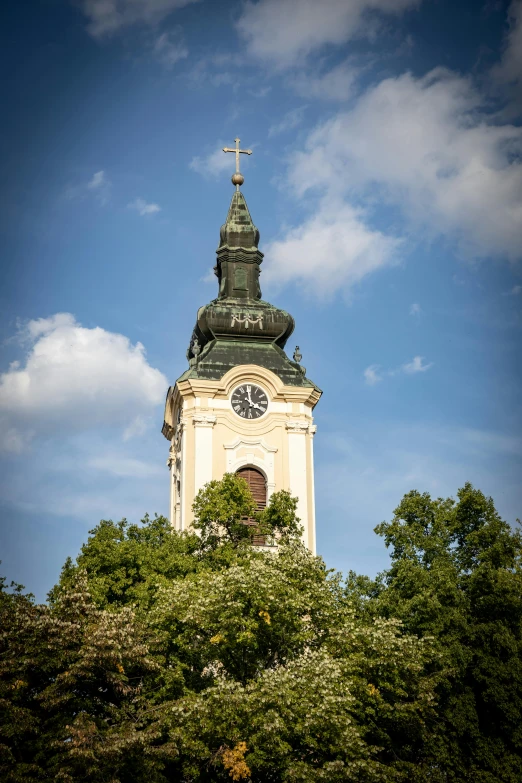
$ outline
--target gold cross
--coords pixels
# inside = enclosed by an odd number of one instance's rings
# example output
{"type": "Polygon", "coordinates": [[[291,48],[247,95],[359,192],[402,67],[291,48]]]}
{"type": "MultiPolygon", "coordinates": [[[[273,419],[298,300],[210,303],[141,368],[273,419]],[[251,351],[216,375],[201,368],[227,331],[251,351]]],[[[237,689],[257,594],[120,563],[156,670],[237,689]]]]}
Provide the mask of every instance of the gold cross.
{"type": "MultiPolygon", "coordinates": [[[[228,148],[226,147],[222,149],[226,153],[230,152],[235,153],[236,157],[236,170],[235,174],[240,176],[240,160],[239,155],[242,154],[252,155],[252,150],[248,149],[244,150],[240,149],[240,138],[235,138],[236,148],[228,148]]],[[[234,182],[234,177],[233,179],[234,184],[236,184],[236,188],[239,190],[239,182],[234,182]]]]}

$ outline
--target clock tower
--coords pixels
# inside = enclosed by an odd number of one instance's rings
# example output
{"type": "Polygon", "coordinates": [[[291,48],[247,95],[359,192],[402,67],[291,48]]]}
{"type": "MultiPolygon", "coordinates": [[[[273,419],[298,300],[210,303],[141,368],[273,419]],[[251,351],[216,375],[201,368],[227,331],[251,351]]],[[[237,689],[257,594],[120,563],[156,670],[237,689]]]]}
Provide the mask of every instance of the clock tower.
{"type": "Polygon", "coordinates": [[[313,422],[312,412],[322,392],[307,376],[297,347],[292,360],[285,353],[285,345],[294,328],[293,316],[262,300],[259,279],[263,254],[258,250],[259,232],[253,222],[240,187],[244,180],[239,171],[239,153],[244,152],[236,139],[236,148],[228,151],[236,153],[236,171],[231,180],[236,187],[225,222],[221,229],[215,272],[218,283],[218,297],[199,309],[187,353],[189,367],[168,391],[162,432],[170,443],[168,463],[171,483],[170,510],[171,523],[176,530],[188,530],[193,519],[192,504],[197,492],[211,479],[221,479],[226,472],[237,472],[247,480],[259,508],[263,508],[273,491],[285,489],[298,498],[298,515],[304,528],[303,543],[315,554],[315,528],[313,440],[316,428],[313,422]]]}

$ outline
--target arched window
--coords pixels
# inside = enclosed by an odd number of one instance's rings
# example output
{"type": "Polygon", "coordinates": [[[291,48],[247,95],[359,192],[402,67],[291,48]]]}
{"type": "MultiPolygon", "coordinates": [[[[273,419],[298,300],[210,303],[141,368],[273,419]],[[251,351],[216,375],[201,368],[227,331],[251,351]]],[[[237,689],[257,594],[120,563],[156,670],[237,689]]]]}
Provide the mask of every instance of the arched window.
{"type": "MultiPolygon", "coordinates": [[[[247,483],[253,496],[258,511],[263,510],[266,506],[267,489],[265,476],[258,470],[251,467],[245,467],[237,471],[237,475],[241,476],[247,483]]],[[[254,535],[252,544],[260,546],[265,544],[265,536],[254,535]]],[[[246,525],[254,525],[254,520],[250,518],[243,520],[246,525]]]]}

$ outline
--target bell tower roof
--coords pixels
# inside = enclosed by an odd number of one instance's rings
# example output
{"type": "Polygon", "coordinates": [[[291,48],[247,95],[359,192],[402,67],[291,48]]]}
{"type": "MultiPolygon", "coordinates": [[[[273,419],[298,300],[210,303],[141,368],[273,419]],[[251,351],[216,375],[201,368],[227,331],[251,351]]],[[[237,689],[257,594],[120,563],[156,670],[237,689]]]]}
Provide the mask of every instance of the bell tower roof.
{"type": "Polygon", "coordinates": [[[259,231],[253,222],[243,193],[238,188],[233,194],[226,220],[220,231],[220,243],[219,248],[242,248],[250,250],[257,249],[260,237],[259,231]]]}
{"type": "Polygon", "coordinates": [[[224,148],[224,152],[234,152],[236,156],[236,170],[231,180],[235,188],[225,222],[221,227],[215,272],[218,282],[217,298],[199,309],[187,353],[189,368],[179,380],[190,378],[218,380],[233,367],[244,365],[259,365],[277,374],[286,386],[315,386],[306,376],[306,370],[300,363],[300,358],[292,360],[285,354],[284,347],[294,328],[294,320],[289,313],[261,299],[260,279],[263,254],[258,248],[260,234],[253,221],[244,196],[240,189],[245,179],[239,170],[240,153],[251,155],[252,151],[239,149],[239,138],[235,148],[224,148]]]}

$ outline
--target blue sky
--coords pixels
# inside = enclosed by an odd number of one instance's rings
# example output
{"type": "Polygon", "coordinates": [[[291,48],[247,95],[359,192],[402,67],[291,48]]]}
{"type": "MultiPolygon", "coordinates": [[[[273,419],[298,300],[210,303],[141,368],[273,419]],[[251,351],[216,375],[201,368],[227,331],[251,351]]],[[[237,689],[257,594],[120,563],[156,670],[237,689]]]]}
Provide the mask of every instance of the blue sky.
{"type": "Polygon", "coordinates": [[[317,547],[330,566],[372,575],[387,565],[387,552],[372,527],[392,514],[403,493],[413,488],[440,496],[453,495],[467,479],[493,496],[502,515],[512,523],[522,510],[521,352],[522,250],[522,2],[410,0],[259,0],[255,3],[185,0],[31,0],[3,8],[3,119],[0,135],[3,168],[0,221],[3,264],[0,299],[1,569],[44,599],[68,554],[74,556],[99,518],[137,520],[146,512],[168,512],[167,443],[160,433],[166,389],[186,368],[185,352],[198,307],[217,295],[215,279],[209,274],[232,191],[233,157],[219,151],[237,136],[255,152],[243,163],[245,196],[261,235],[263,296],[294,314],[297,326],[287,348],[299,343],[309,375],[325,392],[316,410],[317,547]]]}

